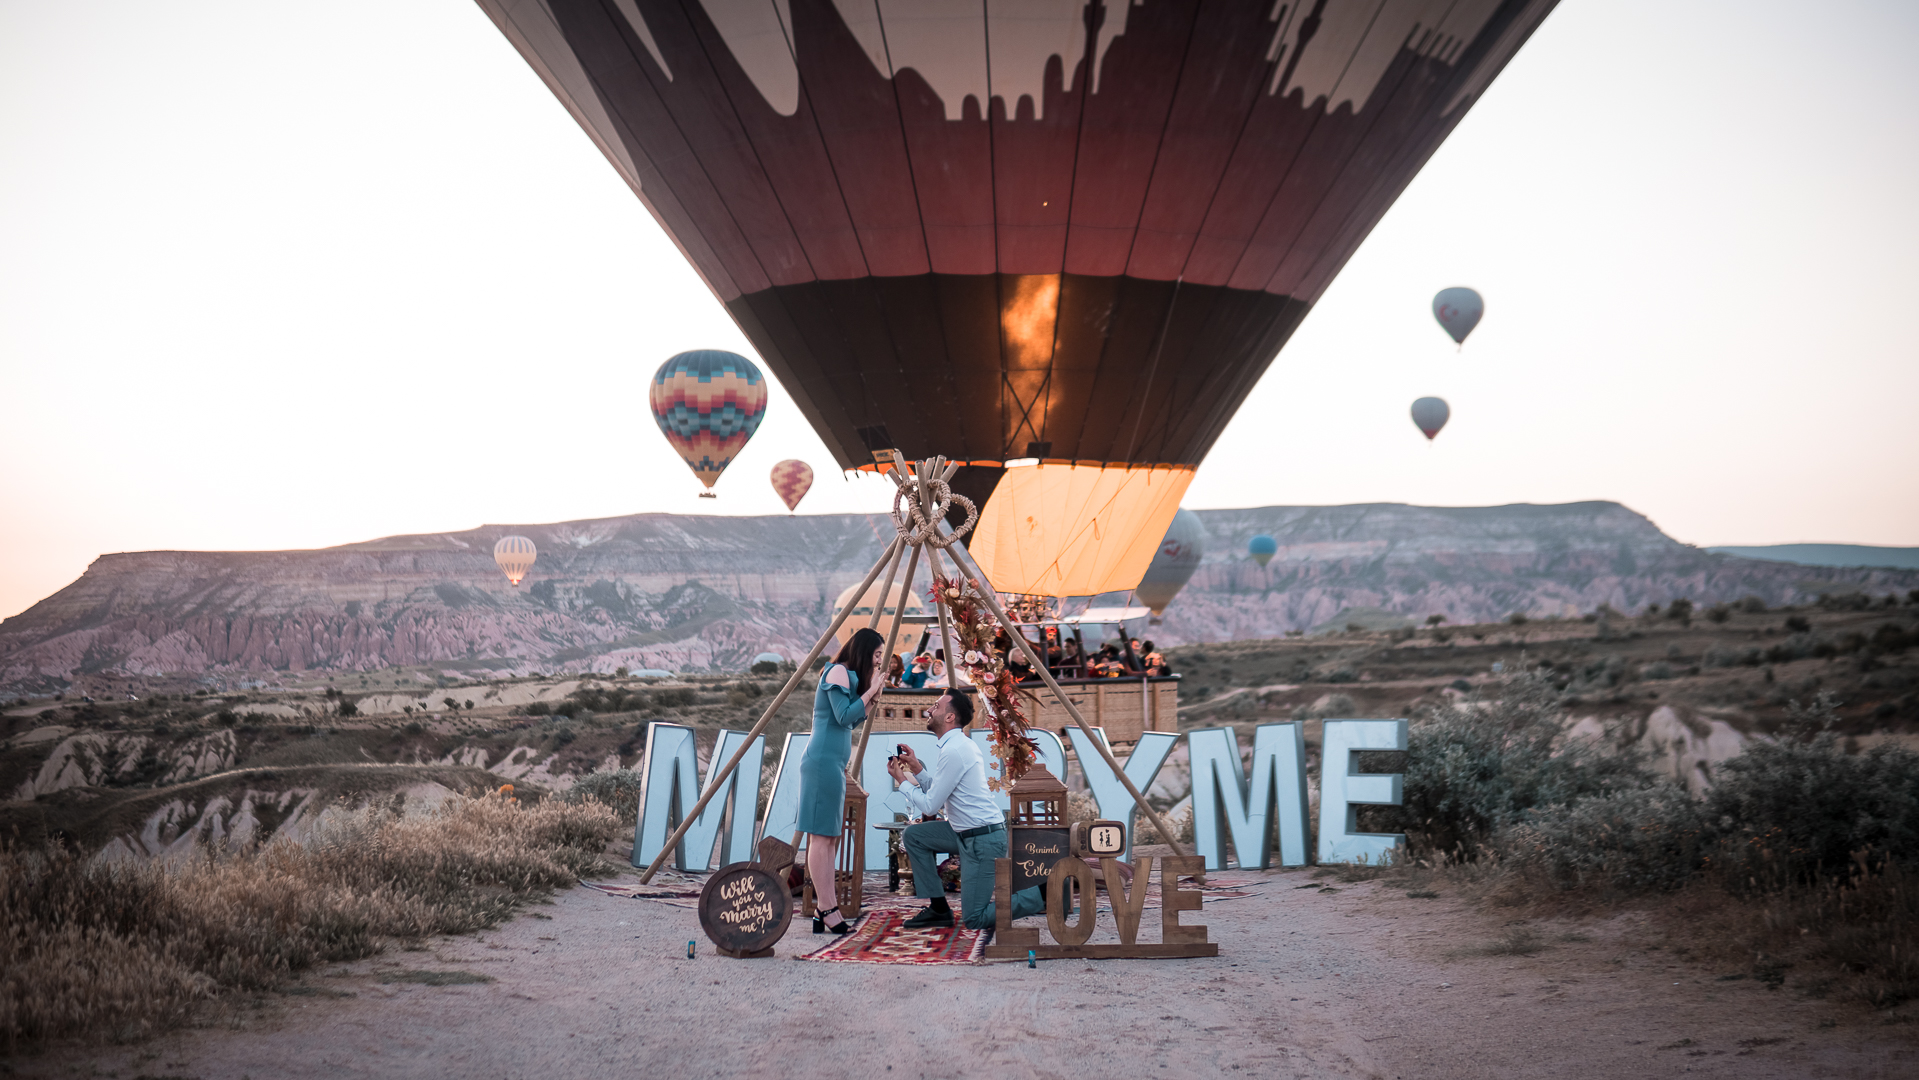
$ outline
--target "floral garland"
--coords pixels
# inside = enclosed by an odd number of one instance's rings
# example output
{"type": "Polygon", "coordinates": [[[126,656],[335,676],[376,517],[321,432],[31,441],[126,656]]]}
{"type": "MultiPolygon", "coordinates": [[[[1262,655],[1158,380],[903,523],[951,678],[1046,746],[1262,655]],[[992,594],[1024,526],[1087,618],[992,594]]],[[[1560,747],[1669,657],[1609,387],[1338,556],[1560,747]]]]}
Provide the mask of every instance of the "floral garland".
{"type": "Polygon", "coordinates": [[[1005,660],[993,647],[1000,626],[972,584],[935,574],[931,598],[945,608],[954,633],[962,666],[973,686],[979,690],[991,723],[990,742],[995,758],[1001,762],[1001,777],[988,781],[991,790],[1005,790],[1036,762],[1037,744],[1026,733],[1028,727],[1015,677],[1008,675],[1005,660]]]}

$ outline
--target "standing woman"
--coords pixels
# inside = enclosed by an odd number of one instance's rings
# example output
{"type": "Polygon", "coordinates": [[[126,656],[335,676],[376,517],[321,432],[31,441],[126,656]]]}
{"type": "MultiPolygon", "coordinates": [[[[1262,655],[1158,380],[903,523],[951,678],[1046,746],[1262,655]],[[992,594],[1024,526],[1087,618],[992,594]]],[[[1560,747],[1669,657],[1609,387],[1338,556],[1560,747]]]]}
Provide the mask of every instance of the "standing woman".
{"type": "Polygon", "coordinates": [[[861,628],[822,673],[816,691],[812,736],[802,760],[798,822],[800,830],[807,833],[807,865],[819,903],[832,896],[835,906],[819,909],[814,918],[814,933],[846,933],[852,928],[839,913],[835,872],[844,819],[845,775],[852,748],[851,731],[866,719],[869,706],[885,685],[882,670],[883,638],[871,628],[861,628]]]}

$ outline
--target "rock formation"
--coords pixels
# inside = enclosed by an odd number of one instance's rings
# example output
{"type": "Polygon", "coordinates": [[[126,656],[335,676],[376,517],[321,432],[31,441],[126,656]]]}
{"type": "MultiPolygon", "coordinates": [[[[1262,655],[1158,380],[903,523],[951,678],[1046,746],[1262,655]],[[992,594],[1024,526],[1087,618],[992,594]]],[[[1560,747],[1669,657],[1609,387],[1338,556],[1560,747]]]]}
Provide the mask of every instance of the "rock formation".
{"type": "MultiPolygon", "coordinates": [[[[465,532],[393,537],[327,549],[267,552],[146,552],[101,556],[70,586],[0,624],[0,691],[63,690],[79,677],[191,675],[223,682],[271,672],[362,671],[413,665],[473,674],[633,669],[739,670],[763,650],[802,655],[829,619],[831,600],[870,568],[892,526],[882,515],[715,517],[650,514],[540,526],[486,526],[465,532]],[[540,557],[523,587],[511,589],[492,562],[491,545],[509,532],[531,537],[540,557]]],[[[1612,502],[1427,509],[1396,504],[1199,511],[1212,539],[1205,562],[1152,633],[1161,644],[1268,637],[1325,624],[1347,609],[1379,609],[1419,618],[1439,612],[1455,623],[1578,613],[1606,603],[1625,611],[1683,596],[1701,605],[1753,595],[1771,604],[1806,601],[1821,593],[1905,591],[1919,586],[1919,571],[1813,568],[1712,554],[1668,538],[1647,518],[1612,502]],[[1263,570],[1243,556],[1245,540],[1260,531],[1279,539],[1279,554],[1263,570]]]]}

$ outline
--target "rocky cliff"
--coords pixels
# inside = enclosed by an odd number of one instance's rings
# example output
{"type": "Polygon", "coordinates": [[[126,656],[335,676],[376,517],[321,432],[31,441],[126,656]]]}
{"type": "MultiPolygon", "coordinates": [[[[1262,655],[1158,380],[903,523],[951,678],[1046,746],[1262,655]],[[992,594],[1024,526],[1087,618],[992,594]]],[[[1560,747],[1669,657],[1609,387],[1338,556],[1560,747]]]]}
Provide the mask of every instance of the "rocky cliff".
{"type": "MultiPolygon", "coordinates": [[[[869,569],[891,527],[882,515],[707,517],[652,514],[548,525],[484,527],[464,532],[397,537],[312,551],[132,553],[102,556],[74,583],[0,626],[0,686],[13,691],[62,689],[81,676],[236,675],[416,666],[513,673],[653,667],[675,670],[739,669],[763,649],[800,655],[826,623],[832,599],[869,569]],[[494,540],[511,533],[527,535],[539,546],[539,562],[521,589],[509,588],[490,557],[494,540]]],[[[1428,509],[1393,504],[1199,511],[1212,539],[1204,563],[1153,633],[1164,643],[1268,637],[1320,625],[1351,609],[1374,608],[1416,617],[1443,612],[1454,622],[1490,621],[1516,611],[1543,616],[1585,612],[1603,603],[1625,610],[1685,595],[1700,604],[1755,595],[1774,605],[1849,591],[1881,593],[1919,588],[1919,571],[1818,569],[1711,554],[1667,538],[1646,518],[1614,503],[1553,505],[1428,509]],[[1243,557],[1246,539],[1261,531],[1279,539],[1279,554],[1263,569],[1243,557]]]]}

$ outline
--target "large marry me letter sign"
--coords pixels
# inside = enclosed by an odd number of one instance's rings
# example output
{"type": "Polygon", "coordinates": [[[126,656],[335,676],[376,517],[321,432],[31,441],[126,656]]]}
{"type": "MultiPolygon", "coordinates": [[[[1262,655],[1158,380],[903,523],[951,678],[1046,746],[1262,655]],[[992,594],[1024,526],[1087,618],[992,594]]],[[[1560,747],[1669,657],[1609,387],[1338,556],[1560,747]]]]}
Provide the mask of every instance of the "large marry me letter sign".
{"type": "MultiPolygon", "coordinates": [[[[1269,868],[1276,848],[1280,865],[1381,860],[1404,836],[1358,831],[1358,807],[1402,803],[1402,775],[1358,773],[1355,753],[1407,749],[1407,720],[1327,720],[1323,722],[1317,850],[1309,861],[1307,749],[1302,721],[1256,726],[1249,764],[1233,727],[1200,729],[1187,734],[1195,847],[1207,870],[1226,867],[1229,845],[1241,867],[1269,868]]],[[[764,760],[764,737],[755,739],[739,766],[682,839],[672,863],[681,870],[701,871],[750,858],[759,837],[793,840],[799,800],[799,764],[811,735],[787,734],[764,808],[759,781],[764,760]]],[[[652,723],[640,767],[642,783],[632,862],[648,866],[712,779],[713,771],[744,742],[745,733],[723,729],[710,756],[704,785],[699,777],[694,730],[683,725],[652,723]]],[[[1083,732],[1068,728],[1076,762],[1102,818],[1126,822],[1128,858],[1138,806],[1083,732]]],[[[869,754],[862,764],[861,783],[868,792],[866,870],[886,870],[887,846],[879,824],[908,809],[885,773],[885,754],[869,754]]],[[[1165,732],[1145,732],[1122,767],[1141,792],[1152,786],[1182,736],[1165,732]]],[[[1067,776],[1065,744],[1051,732],[1033,731],[1041,761],[1057,776],[1067,776]]],[[[935,760],[938,746],[930,734],[916,732],[887,735],[890,741],[907,743],[922,760],[935,760]]],[[[985,731],[971,736],[988,752],[985,731]]],[[[1004,811],[1011,803],[1003,792],[997,798],[1004,811]]],[[[997,763],[985,752],[989,771],[997,763]]]]}

